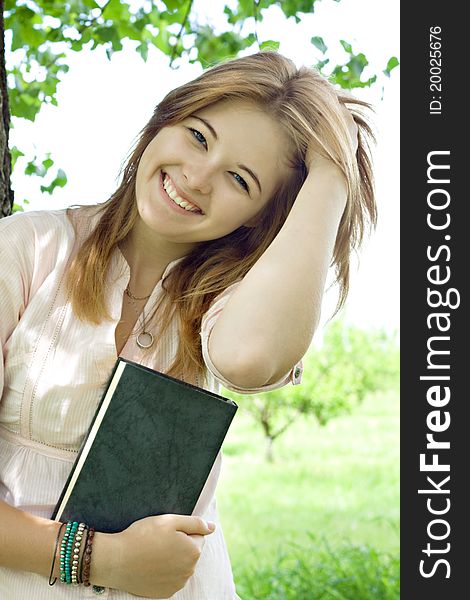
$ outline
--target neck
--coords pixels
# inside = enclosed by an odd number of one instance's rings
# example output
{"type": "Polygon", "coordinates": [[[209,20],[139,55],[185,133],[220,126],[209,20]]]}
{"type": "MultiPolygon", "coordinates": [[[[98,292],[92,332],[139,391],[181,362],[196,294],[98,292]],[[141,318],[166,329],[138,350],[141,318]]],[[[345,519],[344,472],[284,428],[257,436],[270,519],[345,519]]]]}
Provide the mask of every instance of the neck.
{"type": "Polygon", "coordinates": [[[129,266],[131,275],[129,283],[129,287],[134,295],[142,296],[149,295],[162,276],[169,263],[188,254],[197,244],[193,243],[183,243],[173,242],[163,239],[160,235],[149,228],[138,218],[137,222],[127,237],[119,244],[121,251],[129,266]]]}

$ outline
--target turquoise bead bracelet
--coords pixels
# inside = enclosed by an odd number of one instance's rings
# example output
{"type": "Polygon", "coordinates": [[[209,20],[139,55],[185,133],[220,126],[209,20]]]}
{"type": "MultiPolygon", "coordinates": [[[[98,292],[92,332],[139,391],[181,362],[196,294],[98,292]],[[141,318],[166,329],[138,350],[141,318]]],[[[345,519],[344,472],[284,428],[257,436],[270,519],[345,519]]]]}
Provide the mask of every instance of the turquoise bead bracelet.
{"type": "Polygon", "coordinates": [[[71,573],[71,557],[75,534],[77,530],[78,526],[78,522],[74,521],[71,528],[69,536],[67,542],[65,560],[65,564],[66,584],[72,584],[71,573]]]}
{"type": "Polygon", "coordinates": [[[66,583],[66,550],[69,537],[72,525],[72,522],[67,522],[66,528],[64,536],[61,543],[60,556],[60,581],[66,583]]]}
{"type": "Polygon", "coordinates": [[[89,573],[91,553],[91,542],[93,537],[94,529],[89,527],[84,523],[80,523],[76,521],[70,521],[62,524],[57,534],[56,543],[49,581],[49,585],[53,585],[55,581],[51,582],[58,542],[63,526],[66,526],[65,532],[60,545],[60,581],[66,584],[71,584],[77,586],[82,583],[89,586],[89,573]]]}

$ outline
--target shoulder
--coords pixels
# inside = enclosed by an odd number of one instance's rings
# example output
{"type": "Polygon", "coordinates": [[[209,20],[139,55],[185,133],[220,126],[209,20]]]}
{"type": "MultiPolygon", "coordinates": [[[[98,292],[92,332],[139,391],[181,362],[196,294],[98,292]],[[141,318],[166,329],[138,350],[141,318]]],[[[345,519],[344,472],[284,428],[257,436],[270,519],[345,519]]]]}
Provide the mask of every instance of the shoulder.
{"type": "Polygon", "coordinates": [[[66,267],[80,238],[81,231],[85,229],[84,223],[90,224],[93,220],[94,213],[91,207],[82,207],[75,209],[67,209],[36,211],[17,213],[0,220],[0,279],[12,277],[21,282],[26,299],[35,292],[52,272],[62,273],[66,267]]]}
{"type": "Polygon", "coordinates": [[[98,205],[91,205],[74,208],[67,208],[55,210],[44,210],[16,213],[0,220],[0,233],[3,247],[8,246],[18,251],[35,248],[36,252],[45,252],[54,254],[56,250],[61,253],[67,247],[71,247],[75,241],[78,232],[81,236],[89,232],[90,226],[97,221],[98,205]]]}
{"type": "Polygon", "coordinates": [[[66,260],[72,249],[75,241],[75,232],[74,227],[67,213],[67,209],[56,210],[34,211],[15,214],[0,220],[0,254],[4,262],[16,264],[20,270],[31,275],[37,271],[47,273],[59,262],[66,260]]]}
{"type": "Polygon", "coordinates": [[[61,238],[73,234],[73,229],[67,215],[67,209],[62,210],[22,212],[0,219],[0,232],[3,240],[7,239],[13,243],[30,242],[38,239],[45,238],[54,239],[57,235],[61,238]]]}

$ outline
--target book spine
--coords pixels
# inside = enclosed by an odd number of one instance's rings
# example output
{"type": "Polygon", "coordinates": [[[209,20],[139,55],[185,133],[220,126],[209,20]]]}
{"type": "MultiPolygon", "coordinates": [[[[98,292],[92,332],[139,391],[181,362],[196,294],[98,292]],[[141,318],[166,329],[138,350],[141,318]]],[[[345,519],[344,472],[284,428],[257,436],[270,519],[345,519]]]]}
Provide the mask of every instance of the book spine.
{"type": "Polygon", "coordinates": [[[69,482],[55,516],[54,521],[60,521],[74,487],[94,441],[118,384],[126,366],[126,362],[120,361],[117,366],[104,398],[87,437],[86,441],[79,458],[71,475],[69,482]]]}

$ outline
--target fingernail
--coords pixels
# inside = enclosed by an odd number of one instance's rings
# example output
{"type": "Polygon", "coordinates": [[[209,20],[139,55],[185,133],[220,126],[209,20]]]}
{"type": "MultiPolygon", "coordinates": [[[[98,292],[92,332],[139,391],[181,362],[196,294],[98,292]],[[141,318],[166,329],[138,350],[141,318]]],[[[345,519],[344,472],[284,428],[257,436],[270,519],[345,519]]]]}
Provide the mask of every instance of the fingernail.
{"type": "Polygon", "coordinates": [[[208,520],[207,525],[209,529],[209,530],[213,531],[214,530],[216,526],[215,522],[211,521],[209,521],[208,520]]]}

